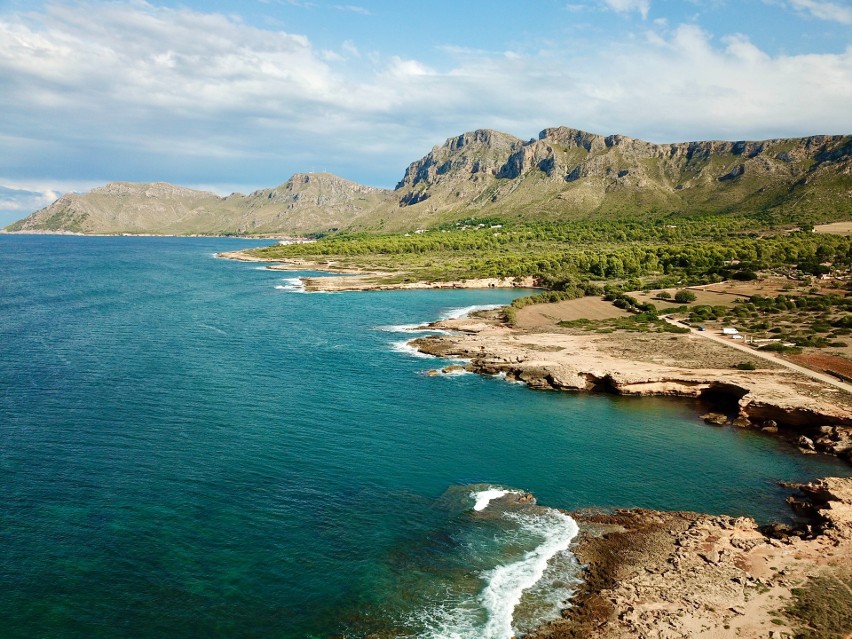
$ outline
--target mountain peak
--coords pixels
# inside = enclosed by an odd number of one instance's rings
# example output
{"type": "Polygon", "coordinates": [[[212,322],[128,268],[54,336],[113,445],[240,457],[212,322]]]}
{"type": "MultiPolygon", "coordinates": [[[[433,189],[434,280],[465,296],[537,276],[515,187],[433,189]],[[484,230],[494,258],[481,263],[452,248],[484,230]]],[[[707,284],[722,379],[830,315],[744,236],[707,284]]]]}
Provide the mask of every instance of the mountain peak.
{"type": "Polygon", "coordinates": [[[578,219],[645,215],[782,213],[820,219],[837,219],[852,212],[852,135],[823,135],[804,138],[730,142],[714,141],[656,144],[622,135],[599,135],[566,126],[543,129],[536,139],[525,141],[500,131],[479,129],[451,137],[420,159],[410,164],[395,191],[367,187],[328,173],[297,173],[277,187],[221,198],[217,195],[164,183],[113,182],[83,194],[67,194],[45,208],[10,226],[9,231],[75,231],[85,233],[225,233],[258,234],[318,232],[339,229],[402,230],[475,215],[525,219],[578,219]]]}

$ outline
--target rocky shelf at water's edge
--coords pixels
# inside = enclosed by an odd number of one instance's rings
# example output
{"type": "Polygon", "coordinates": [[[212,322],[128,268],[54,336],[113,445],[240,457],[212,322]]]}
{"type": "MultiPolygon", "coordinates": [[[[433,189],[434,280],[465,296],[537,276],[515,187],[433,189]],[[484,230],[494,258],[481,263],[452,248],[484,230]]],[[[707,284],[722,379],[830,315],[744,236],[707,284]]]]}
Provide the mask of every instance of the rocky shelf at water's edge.
{"type": "Polygon", "coordinates": [[[852,478],[828,478],[796,487],[800,494],[788,500],[808,515],[808,520],[797,528],[780,525],[758,526],[753,519],[636,509],[604,513],[571,513],[581,526],[581,534],[571,549],[584,567],[584,580],[561,618],[526,636],[530,639],[691,639],[698,638],[779,639],[796,637],[807,628],[811,637],[846,637],[852,625],[852,478]]]}
{"type": "Polygon", "coordinates": [[[603,392],[635,396],[669,396],[701,398],[713,405],[715,414],[707,416],[707,422],[757,428],[793,439],[806,452],[822,451],[852,461],[852,395],[769,362],[753,372],[733,369],[741,357],[738,352],[691,335],[625,333],[599,334],[565,331],[524,331],[512,329],[493,319],[472,318],[434,323],[433,327],[455,331],[449,335],[423,337],[412,342],[421,352],[441,357],[457,357],[469,360],[466,368],[473,372],[490,375],[502,374],[536,389],[603,392]]]}

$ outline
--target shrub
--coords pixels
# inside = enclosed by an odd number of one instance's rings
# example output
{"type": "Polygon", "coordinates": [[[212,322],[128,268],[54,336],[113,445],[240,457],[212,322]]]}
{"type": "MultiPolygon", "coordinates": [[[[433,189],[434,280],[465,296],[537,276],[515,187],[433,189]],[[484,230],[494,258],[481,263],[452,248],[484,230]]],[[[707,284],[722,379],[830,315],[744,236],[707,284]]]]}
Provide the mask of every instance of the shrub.
{"type": "Polygon", "coordinates": [[[790,354],[798,354],[802,353],[801,348],[795,347],[788,347],[781,343],[777,342],[773,342],[760,347],[759,350],[764,351],[781,353],[790,354]]]}
{"type": "Polygon", "coordinates": [[[696,295],[692,291],[684,290],[680,290],[675,293],[674,300],[679,303],[688,303],[692,302],[696,300],[696,295]]]}
{"type": "Polygon", "coordinates": [[[733,367],[739,370],[750,371],[756,370],[756,365],[752,362],[749,361],[745,362],[740,362],[733,367]]]}
{"type": "Polygon", "coordinates": [[[665,291],[660,291],[656,296],[658,299],[667,300],[672,298],[672,296],[669,292],[664,290],[665,291]]]}
{"type": "Polygon", "coordinates": [[[732,274],[732,279],[740,281],[750,281],[758,279],[758,274],[751,270],[742,270],[736,272],[732,274]]]}

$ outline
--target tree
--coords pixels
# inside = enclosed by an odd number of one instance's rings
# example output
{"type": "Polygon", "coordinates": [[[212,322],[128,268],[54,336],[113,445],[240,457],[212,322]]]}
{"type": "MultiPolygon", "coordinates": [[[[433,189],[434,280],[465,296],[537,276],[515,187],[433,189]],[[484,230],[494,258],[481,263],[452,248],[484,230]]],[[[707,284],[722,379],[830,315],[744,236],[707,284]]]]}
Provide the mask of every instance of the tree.
{"type": "Polygon", "coordinates": [[[692,302],[696,300],[696,296],[693,292],[686,290],[680,290],[675,293],[674,298],[675,302],[683,304],[692,302]]]}

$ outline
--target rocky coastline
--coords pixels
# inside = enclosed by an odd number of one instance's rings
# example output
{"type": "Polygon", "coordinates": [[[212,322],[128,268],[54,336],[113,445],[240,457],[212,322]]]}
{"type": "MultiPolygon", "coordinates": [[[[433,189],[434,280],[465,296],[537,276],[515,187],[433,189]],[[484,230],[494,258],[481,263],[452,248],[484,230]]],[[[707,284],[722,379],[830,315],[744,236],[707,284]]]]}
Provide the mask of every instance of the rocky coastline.
{"type": "MultiPolygon", "coordinates": [[[[803,520],[796,528],[781,524],[759,526],[753,519],[680,512],[663,512],[640,509],[570,513],[580,525],[581,533],[571,548],[583,567],[583,581],[560,618],[527,635],[525,639],[793,639],[849,639],[852,635],[852,478],[825,478],[810,484],[788,487],[799,492],[787,500],[803,520]]],[[[534,389],[689,397],[706,400],[712,410],[703,416],[707,424],[758,429],[770,436],[788,438],[806,454],[828,453],[852,463],[852,395],[767,360],[756,371],[735,368],[742,356],[737,350],[688,334],[614,332],[599,334],[555,327],[537,330],[512,329],[503,322],[499,312],[487,312],[471,318],[441,321],[428,325],[450,333],[416,339],[412,344],[425,354],[466,359],[465,370],[521,382],[534,389]]]]}
{"type": "Polygon", "coordinates": [[[808,516],[798,528],[782,525],[758,526],[754,520],[683,512],[662,512],[637,509],[602,512],[570,513],[580,523],[581,533],[571,549],[584,567],[584,580],[560,618],[527,635],[525,639],[648,639],[737,638],[741,639],[806,637],[844,639],[852,630],[852,478],[828,478],[794,487],[799,493],[788,500],[808,516]]]}
{"type": "Polygon", "coordinates": [[[339,274],[339,276],[309,277],[300,278],[306,292],[382,291],[393,290],[446,289],[534,288],[535,284],[533,277],[513,278],[479,278],[469,279],[425,281],[405,279],[405,273],[397,273],[370,271],[345,267],[333,261],[315,261],[298,259],[274,260],[256,257],[244,251],[231,251],[217,254],[218,257],[240,261],[267,263],[270,270],[293,271],[321,271],[339,274]]]}
{"type": "Polygon", "coordinates": [[[743,359],[739,351],[687,334],[617,332],[598,334],[556,327],[532,331],[514,329],[503,324],[496,312],[482,317],[438,322],[429,325],[451,333],[412,340],[412,345],[425,354],[465,359],[466,370],[485,375],[504,375],[508,379],[522,382],[534,389],[582,392],[605,392],[623,395],[689,397],[705,401],[709,411],[704,420],[711,424],[758,429],[768,434],[792,439],[805,453],[824,452],[852,462],[852,394],[768,361],[761,361],[757,370],[740,370],[735,367],[743,359]]]}

